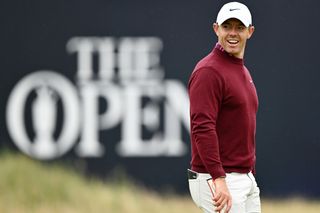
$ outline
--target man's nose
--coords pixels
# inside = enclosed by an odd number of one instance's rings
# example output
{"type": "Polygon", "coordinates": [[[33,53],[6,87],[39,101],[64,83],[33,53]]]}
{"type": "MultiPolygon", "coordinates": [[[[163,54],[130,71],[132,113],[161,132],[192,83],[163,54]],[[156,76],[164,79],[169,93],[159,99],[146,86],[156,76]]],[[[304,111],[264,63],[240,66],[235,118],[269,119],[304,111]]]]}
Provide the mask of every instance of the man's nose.
{"type": "Polygon", "coordinates": [[[233,35],[233,36],[237,35],[237,31],[236,27],[231,27],[229,34],[229,35],[233,35]]]}

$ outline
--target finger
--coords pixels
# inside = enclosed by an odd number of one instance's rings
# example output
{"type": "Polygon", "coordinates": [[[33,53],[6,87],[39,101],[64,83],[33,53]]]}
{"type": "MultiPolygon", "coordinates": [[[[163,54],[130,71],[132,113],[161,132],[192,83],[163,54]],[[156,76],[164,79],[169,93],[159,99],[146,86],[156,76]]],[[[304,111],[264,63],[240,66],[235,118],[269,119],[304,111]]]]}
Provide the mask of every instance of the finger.
{"type": "Polygon", "coordinates": [[[232,205],[232,201],[230,198],[227,203],[226,213],[228,213],[231,209],[232,205]]]}
{"type": "MultiPolygon", "coordinates": [[[[224,200],[228,199],[226,198],[228,197],[221,195],[219,199],[214,202],[218,205],[221,205],[224,201],[224,200]]],[[[226,202],[227,201],[225,201],[225,202],[226,202]]]]}
{"type": "Polygon", "coordinates": [[[221,211],[227,203],[227,200],[225,199],[223,200],[222,201],[219,205],[216,206],[215,212],[216,211],[221,211]]]}

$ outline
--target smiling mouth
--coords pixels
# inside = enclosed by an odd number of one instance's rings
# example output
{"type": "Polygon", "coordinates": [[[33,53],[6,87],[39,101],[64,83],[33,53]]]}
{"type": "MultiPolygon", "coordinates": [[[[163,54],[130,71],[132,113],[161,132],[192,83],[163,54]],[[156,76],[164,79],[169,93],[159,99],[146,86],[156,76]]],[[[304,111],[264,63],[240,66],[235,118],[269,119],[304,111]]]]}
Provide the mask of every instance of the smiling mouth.
{"type": "Polygon", "coordinates": [[[234,46],[238,44],[240,42],[238,40],[230,39],[226,41],[228,42],[228,44],[232,46],[234,46]]]}

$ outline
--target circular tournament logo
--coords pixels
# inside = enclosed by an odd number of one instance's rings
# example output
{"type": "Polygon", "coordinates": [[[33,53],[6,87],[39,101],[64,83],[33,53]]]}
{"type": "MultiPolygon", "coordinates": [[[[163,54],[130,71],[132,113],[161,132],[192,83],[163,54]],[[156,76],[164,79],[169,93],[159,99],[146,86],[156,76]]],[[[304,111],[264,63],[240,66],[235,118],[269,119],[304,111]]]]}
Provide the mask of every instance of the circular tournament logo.
{"type": "Polygon", "coordinates": [[[37,71],[26,76],[18,82],[10,95],[8,100],[6,116],[8,131],[13,140],[20,150],[29,155],[39,159],[53,159],[61,156],[71,149],[78,137],[80,125],[80,105],[77,90],[70,81],[61,75],[51,71],[37,71]],[[28,97],[32,94],[36,94],[31,103],[31,121],[34,132],[34,138],[31,139],[27,132],[25,121],[25,111],[28,97]],[[62,102],[63,117],[64,117],[60,135],[55,140],[54,135],[56,128],[58,108],[58,100],[62,102]]]}

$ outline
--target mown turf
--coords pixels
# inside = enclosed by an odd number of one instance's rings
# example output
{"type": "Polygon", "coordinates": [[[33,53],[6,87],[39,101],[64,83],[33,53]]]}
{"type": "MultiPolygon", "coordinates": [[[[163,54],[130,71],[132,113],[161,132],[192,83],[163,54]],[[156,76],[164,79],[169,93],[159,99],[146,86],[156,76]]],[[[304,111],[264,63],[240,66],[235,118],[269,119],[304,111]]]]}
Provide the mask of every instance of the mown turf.
{"type": "MultiPolygon", "coordinates": [[[[189,196],[178,196],[171,194],[161,194],[143,189],[125,180],[117,181],[113,180],[106,183],[98,180],[89,180],[68,167],[61,165],[48,165],[29,158],[21,154],[2,152],[0,154],[0,213],[65,213],[104,213],[161,213],[165,212],[170,213],[199,213],[201,212],[193,203],[189,196]]],[[[281,200],[277,201],[263,200],[263,213],[299,213],[303,212],[314,213],[320,213],[320,202],[308,201],[301,199],[295,199],[291,200],[281,200]]]]}

